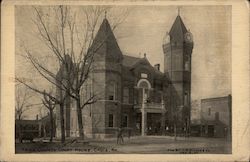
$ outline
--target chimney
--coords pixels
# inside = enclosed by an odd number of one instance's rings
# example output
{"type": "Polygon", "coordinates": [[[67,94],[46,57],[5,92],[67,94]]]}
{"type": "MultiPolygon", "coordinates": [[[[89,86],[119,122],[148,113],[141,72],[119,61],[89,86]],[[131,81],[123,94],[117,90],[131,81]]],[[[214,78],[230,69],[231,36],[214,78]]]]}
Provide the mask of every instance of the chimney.
{"type": "Polygon", "coordinates": [[[160,71],[160,64],[155,64],[154,67],[156,70],[160,71]]]}
{"type": "Polygon", "coordinates": [[[36,120],[38,120],[38,115],[36,115],[36,120]]]}

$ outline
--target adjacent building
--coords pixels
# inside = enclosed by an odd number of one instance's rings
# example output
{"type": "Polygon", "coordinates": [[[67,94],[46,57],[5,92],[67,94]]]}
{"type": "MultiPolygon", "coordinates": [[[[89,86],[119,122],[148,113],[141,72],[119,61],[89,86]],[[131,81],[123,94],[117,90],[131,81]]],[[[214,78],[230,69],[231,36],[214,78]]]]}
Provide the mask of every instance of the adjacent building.
{"type": "Polygon", "coordinates": [[[19,120],[15,120],[15,137],[16,139],[20,137],[21,136],[32,136],[32,138],[49,137],[50,137],[51,133],[52,130],[53,132],[53,136],[54,138],[56,133],[55,124],[56,124],[54,119],[53,121],[53,127],[51,127],[51,122],[49,114],[48,114],[40,119],[38,119],[38,115],[36,116],[36,120],[22,120],[24,119],[19,120]]]}
{"type": "MultiPolygon", "coordinates": [[[[180,132],[188,132],[190,124],[191,90],[191,62],[193,45],[193,41],[191,32],[187,30],[180,16],[178,14],[169,33],[163,34],[164,71],[160,72],[160,63],[153,66],[148,61],[146,54],[141,58],[125,55],[121,50],[112,31],[108,19],[104,19],[89,50],[95,53],[94,58],[93,67],[88,82],[83,86],[82,97],[92,94],[98,94],[98,101],[90,105],[83,109],[82,117],[84,126],[84,136],[91,138],[103,138],[115,135],[117,127],[121,127],[126,128],[131,131],[131,135],[136,134],[143,135],[161,135],[166,131],[173,132],[176,126],[180,132]]],[[[79,136],[76,107],[73,100],[68,97],[65,107],[65,116],[66,136],[79,136]]],[[[59,109],[57,109],[57,136],[60,136],[60,120],[59,109]]],[[[62,75],[63,67],[59,71],[59,76],[62,75]]],[[[57,93],[61,93],[59,89],[57,93]]]]}
{"type": "Polygon", "coordinates": [[[212,98],[202,99],[201,102],[201,136],[216,137],[229,137],[230,139],[231,133],[231,129],[232,123],[231,118],[232,120],[232,115],[231,111],[232,111],[231,105],[232,103],[232,99],[231,94],[227,96],[212,98]]]}

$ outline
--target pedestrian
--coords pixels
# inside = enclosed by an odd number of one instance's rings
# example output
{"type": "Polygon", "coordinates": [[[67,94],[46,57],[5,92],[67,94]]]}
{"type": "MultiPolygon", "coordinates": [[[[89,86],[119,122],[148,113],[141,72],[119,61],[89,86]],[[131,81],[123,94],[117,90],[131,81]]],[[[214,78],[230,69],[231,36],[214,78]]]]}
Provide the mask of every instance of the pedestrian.
{"type": "Polygon", "coordinates": [[[117,137],[117,144],[120,144],[124,142],[123,140],[122,129],[123,128],[118,128],[117,137]]]}

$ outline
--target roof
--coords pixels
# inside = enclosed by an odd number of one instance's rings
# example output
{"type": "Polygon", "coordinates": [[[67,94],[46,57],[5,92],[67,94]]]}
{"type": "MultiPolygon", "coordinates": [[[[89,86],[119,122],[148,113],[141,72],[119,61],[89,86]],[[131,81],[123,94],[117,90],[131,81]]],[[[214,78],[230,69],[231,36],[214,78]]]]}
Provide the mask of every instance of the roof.
{"type": "Polygon", "coordinates": [[[134,67],[141,62],[144,61],[148,62],[148,63],[151,67],[151,68],[155,74],[160,75],[160,76],[165,75],[160,71],[159,71],[156,69],[151,65],[146,57],[141,58],[132,56],[124,55],[123,54],[123,58],[122,65],[129,68],[133,68],[134,67]]]}
{"type": "Polygon", "coordinates": [[[123,66],[130,67],[134,66],[138,61],[142,59],[142,58],[135,57],[126,55],[123,55],[123,61],[122,62],[123,66]]]}
{"type": "Polygon", "coordinates": [[[172,39],[179,42],[184,40],[184,35],[187,31],[187,30],[180,16],[181,15],[178,15],[175,20],[169,33],[171,37],[171,39],[172,39]]]}
{"type": "Polygon", "coordinates": [[[225,126],[228,125],[219,120],[210,120],[202,119],[201,122],[202,124],[213,125],[220,125],[225,126]]]}
{"type": "Polygon", "coordinates": [[[228,100],[229,99],[229,95],[227,96],[215,97],[211,98],[207,98],[201,99],[201,102],[207,102],[219,100],[228,100]]]}
{"type": "Polygon", "coordinates": [[[120,58],[122,57],[122,53],[119,47],[113,32],[109,23],[107,19],[105,17],[96,35],[90,48],[89,52],[96,52],[100,51],[99,54],[104,55],[107,57],[110,56],[117,56],[120,58]]]}

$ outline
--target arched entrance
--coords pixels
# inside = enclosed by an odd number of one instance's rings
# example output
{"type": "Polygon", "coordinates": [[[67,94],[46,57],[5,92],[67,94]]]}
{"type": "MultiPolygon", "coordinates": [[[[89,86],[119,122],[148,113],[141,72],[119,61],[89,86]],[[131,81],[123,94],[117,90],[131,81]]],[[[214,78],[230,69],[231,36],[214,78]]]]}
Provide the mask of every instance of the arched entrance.
{"type": "MultiPolygon", "coordinates": [[[[137,84],[138,99],[138,103],[136,107],[135,107],[137,112],[136,119],[136,125],[137,129],[139,129],[142,136],[149,135],[160,135],[162,132],[162,128],[165,127],[165,110],[162,98],[160,103],[155,101],[154,99],[156,94],[155,90],[152,88],[150,82],[146,79],[140,79],[137,84]]],[[[162,93],[157,97],[162,97],[162,93]]]]}
{"type": "Polygon", "coordinates": [[[139,93],[139,98],[138,96],[139,100],[139,103],[147,102],[148,98],[149,98],[151,86],[150,82],[146,79],[140,79],[137,84],[138,89],[139,93]]]}

